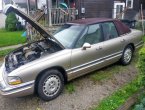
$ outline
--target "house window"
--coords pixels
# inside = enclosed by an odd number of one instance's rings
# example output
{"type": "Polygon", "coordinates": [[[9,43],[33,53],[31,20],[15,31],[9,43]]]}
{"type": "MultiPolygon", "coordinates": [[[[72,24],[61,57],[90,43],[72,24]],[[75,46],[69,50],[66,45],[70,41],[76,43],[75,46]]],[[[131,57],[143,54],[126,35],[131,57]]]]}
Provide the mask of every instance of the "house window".
{"type": "Polygon", "coordinates": [[[131,9],[133,8],[133,0],[126,0],[126,7],[127,7],[131,9]]]}

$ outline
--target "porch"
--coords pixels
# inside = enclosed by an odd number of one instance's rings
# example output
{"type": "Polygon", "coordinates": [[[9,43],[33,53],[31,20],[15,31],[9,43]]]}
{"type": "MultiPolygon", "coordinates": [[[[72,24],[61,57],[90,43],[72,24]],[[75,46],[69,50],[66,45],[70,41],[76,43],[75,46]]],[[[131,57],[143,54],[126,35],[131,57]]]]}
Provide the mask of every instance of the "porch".
{"type": "Polygon", "coordinates": [[[29,15],[36,19],[36,21],[37,21],[43,25],[43,26],[47,26],[47,27],[63,25],[65,23],[76,19],[77,13],[76,14],[75,0],[35,0],[35,7],[34,9],[30,9],[31,2],[30,4],[30,1],[32,0],[28,0],[28,5],[29,7],[27,12],[29,12],[29,15]]]}

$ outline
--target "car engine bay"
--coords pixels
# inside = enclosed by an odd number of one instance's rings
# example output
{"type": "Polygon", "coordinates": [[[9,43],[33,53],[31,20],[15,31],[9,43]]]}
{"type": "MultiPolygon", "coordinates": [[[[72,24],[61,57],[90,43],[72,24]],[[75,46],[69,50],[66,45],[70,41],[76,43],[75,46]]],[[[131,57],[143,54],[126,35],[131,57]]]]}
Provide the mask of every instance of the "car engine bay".
{"type": "Polygon", "coordinates": [[[49,55],[50,54],[58,51],[62,49],[62,48],[58,46],[55,42],[48,40],[44,39],[46,40],[42,40],[38,42],[39,41],[30,44],[24,45],[26,46],[21,47],[16,50],[12,52],[8,55],[6,56],[5,61],[6,68],[7,72],[10,72],[23,65],[25,65],[25,64],[35,60],[45,55],[49,55]]]}

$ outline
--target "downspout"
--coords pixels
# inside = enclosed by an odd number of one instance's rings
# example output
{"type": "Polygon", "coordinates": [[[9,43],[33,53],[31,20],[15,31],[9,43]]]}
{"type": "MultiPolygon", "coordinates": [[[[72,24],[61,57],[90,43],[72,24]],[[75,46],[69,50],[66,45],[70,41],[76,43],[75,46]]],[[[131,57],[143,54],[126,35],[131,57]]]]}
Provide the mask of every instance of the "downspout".
{"type": "Polygon", "coordinates": [[[35,5],[36,11],[38,9],[38,5],[37,4],[38,0],[35,0],[35,5]]]}
{"type": "Polygon", "coordinates": [[[144,17],[143,12],[143,7],[141,3],[141,14],[142,24],[143,34],[144,36],[145,32],[143,31],[145,31],[144,24],[144,20],[143,15],[144,17]]]}

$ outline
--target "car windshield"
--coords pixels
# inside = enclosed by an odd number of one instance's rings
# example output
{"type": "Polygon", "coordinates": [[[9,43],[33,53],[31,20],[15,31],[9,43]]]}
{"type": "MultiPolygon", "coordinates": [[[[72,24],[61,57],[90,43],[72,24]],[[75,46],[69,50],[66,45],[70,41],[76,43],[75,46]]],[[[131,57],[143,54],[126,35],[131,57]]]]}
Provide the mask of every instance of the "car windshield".
{"type": "Polygon", "coordinates": [[[66,48],[71,48],[73,44],[80,34],[84,28],[85,26],[76,25],[66,24],[59,29],[59,30],[54,33],[54,37],[66,48]]]}

